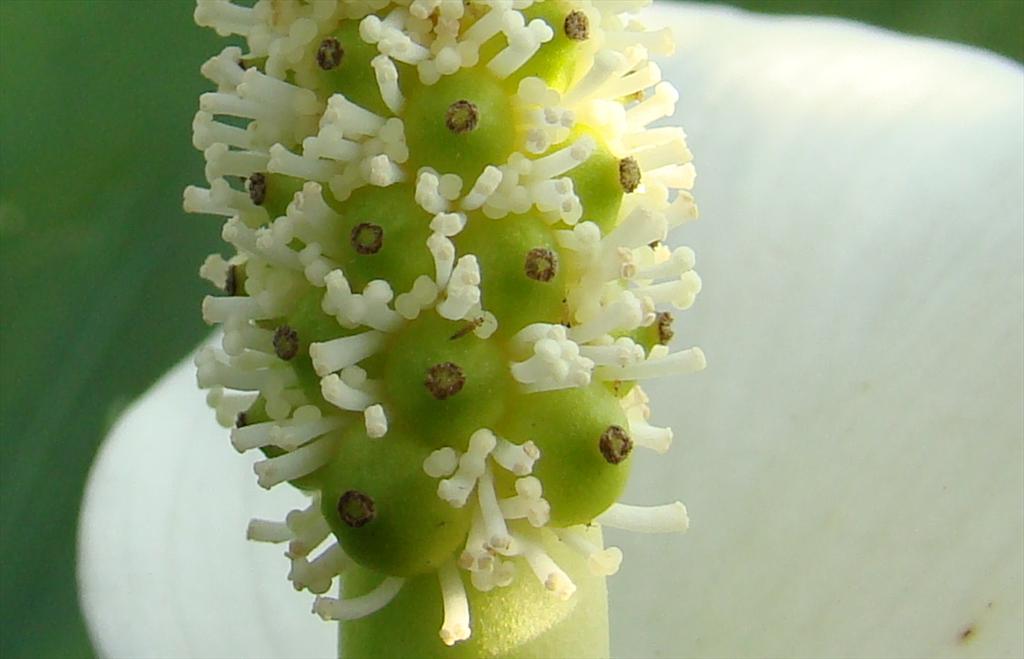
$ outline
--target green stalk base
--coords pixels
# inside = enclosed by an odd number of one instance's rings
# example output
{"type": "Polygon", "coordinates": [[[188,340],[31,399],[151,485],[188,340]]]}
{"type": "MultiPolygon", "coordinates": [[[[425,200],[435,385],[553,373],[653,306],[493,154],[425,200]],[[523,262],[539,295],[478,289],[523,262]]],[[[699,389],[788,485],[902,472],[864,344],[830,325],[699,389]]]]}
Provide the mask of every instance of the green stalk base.
{"type": "MultiPolygon", "coordinates": [[[[443,618],[442,598],[437,577],[432,573],[409,579],[397,597],[383,609],[370,616],[340,624],[339,655],[340,659],[429,658],[447,659],[466,658],[560,658],[607,658],[609,654],[608,611],[605,578],[591,575],[582,558],[551,535],[544,549],[572,578],[577,587],[576,593],[567,601],[556,600],[528,571],[526,561],[516,561],[520,572],[511,585],[484,593],[478,591],[464,579],[470,604],[472,637],[449,648],[442,643],[438,634],[443,618]]],[[[360,568],[351,568],[344,580],[345,598],[363,595],[381,582],[382,575],[360,568]]],[[[595,527],[592,539],[600,542],[600,533],[595,527]]]]}

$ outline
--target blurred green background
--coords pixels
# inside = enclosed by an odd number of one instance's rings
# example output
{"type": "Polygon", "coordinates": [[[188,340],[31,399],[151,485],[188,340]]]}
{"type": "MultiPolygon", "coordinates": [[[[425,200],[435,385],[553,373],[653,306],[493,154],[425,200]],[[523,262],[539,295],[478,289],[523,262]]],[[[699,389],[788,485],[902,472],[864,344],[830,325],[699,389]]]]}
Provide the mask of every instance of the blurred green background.
{"type": "MultiPolygon", "coordinates": [[[[198,94],[208,87],[197,72],[202,61],[222,47],[214,34],[191,26],[191,3],[167,0],[0,0],[0,417],[0,657],[89,657],[92,652],[77,604],[74,570],[76,521],[81,494],[95,450],[118,412],[198,342],[206,330],[199,318],[199,302],[206,289],[195,273],[204,256],[218,246],[219,221],[182,213],[181,189],[203,180],[201,155],[191,149],[190,126],[198,94]]],[[[756,11],[844,16],[911,33],[968,42],[1024,61],[1024,0],[737,0],[731,4],[756,11]]]]}

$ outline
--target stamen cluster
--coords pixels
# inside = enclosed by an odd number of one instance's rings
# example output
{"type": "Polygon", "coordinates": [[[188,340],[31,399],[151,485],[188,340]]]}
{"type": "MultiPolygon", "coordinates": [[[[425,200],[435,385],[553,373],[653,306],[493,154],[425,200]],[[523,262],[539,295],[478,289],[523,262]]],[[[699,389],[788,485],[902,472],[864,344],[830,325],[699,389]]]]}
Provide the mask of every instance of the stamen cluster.
{"type": "Polygon", "coordinates": [[[195,146],[205,154],[207,186],[185,189],[185,210],[227,218],[221,234],[235,254],[209,256],[199,273],[224,292],[203,300],[203,318],[223,329],[222,347],[205,349],[196,359],[198,381],[237,450],[263,452],[254,469],[262,488],[288,482],[310,494],[311,504],[279,521],[251,520],[249,538],[286,545],[293,585],[317,595],[313,610],[326,619],[347,620],[370,614],[392,601],[408,578],[436,571],[444,606],[439,638],[449,646],[471,635],[466,583],[484,593],[532,574],[555,598],[571,598],[577,586],[544,548],[560,541],[585,557],[594,575],[616,572],[622,552],[597,546],[585,527],[596,524],[645,532],[685,530],[688,518],[681,503],[645,508],[619,503],[635,446],[664,453],[672,441],[672,430],[649,424],[650,408],[637,380],[700,371],[705,361],[698,347],[672,352],[672,310],[687,309],[701,288],[691,249],[665,247],[668,232],[698,216],[690,193],[694,172],[682,129],[648,125],[673,113],[677,94],[648,56],[672,53],[668,30],[646,30],[632,15],[646,0],[259,0],[251,8],[223,0],[197,0],[196,23],[245,39],[246,50],[230,45],[201,68],[218,89],[202,95],[193,125],[195,146]],[[327,596],[334,579],[354,564],[380,573],[379,586],[350,599],[327,596]]]}

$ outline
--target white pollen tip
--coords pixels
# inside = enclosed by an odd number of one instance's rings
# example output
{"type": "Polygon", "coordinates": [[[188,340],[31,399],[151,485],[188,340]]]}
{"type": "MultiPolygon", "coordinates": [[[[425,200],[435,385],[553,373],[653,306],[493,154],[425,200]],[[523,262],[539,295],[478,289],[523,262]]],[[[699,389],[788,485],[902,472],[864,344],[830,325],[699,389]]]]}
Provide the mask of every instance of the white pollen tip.
{"type": "Polygon", "coordinates": [[[616,547],[609,547],[603,550],[593,553],[587,558],[587,562],[590,572],[596,576],[611,576],[617,573],[620,567],[623,558],[622,551],[616,547]]]}
{"type": "Polygon", "coordinates": [[[383,407],[379,404],[375,404],[368,407],[364,410],[365,427],[367,434],[371,438],[380,438],[386,435],[388,428],[388,422],[383,407]]]}
{"type": "Polygon", "coordinates": [[[470,637],[470,630],[468,626],[456,625],[449,627],[444,627],[439,631],[439,635],[443,643],[447,646],[453,646],[455,643],[466,640],[470,637]]]}
{"type": "Polygon", "coordinates": [[[458,466],[458,455],[454,449],[450,447],[445,447],[434,451],[424,460],[423,467],[425,473],[432,478],[444,478],[452,475],[456,470],[458,466]]]}
{"type": "Polygon", "coordinates": [[[544,586],[549,591],[557,598],[564,601],[570,599],[576,590],[576,586],[563,573],[557,572],[553,572],[545,579],[544,586]]]}
{"type": "Polygon", "coordinates": [[[449,646],[469,638],[471,633],[470,624],[469,604],[461,577],[454,561],[450,560],[438,568],[438,575],[441,591],[444,615],[442,625],[439,631],[439,635],[442,641],[449,646]]]}

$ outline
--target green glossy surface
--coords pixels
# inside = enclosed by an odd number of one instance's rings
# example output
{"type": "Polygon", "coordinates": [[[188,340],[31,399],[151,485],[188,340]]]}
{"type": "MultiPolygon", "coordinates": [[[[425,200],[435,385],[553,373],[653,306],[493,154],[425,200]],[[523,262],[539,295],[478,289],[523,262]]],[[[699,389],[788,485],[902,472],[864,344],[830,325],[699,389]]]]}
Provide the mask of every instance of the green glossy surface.
{"type": "Polygon", "coordinates": [[[357,425],[343,435],[336,458],[325,470],[321,509],[346,553],[362,566],[391,575],[407,576],[433,570],[456,553],[464,542],[469,524],[469,509],[455,509],[436,495],[438,481],[424,474],[422,465],[430,450],[412,436],[390,429],[385,438],[369,439],[362,428],[357,425]],[[359,527],[348,526],[338,515],[338,501],[347,491],[357,491],[372,498],[376,513],[372,520],[359,527]]]}
{"type": "Polygon", "coordinates": [[[450,321],[442,318],[433,311],[428,311],[396,333],[384,352],[383,375],[391,388],[385,395],[385,409],[395,411],[389,418],[397,426],[413,431],[423,443],[432,447],[451,446],[461,451],[465,450],[471,433],[482,427],[489,427],[506,411],[506,404],[515,383],[511,378],[506,360],[497,341],[479,339],[471,331],[453,340],[466,326],[466,321],[450,321]],[[464,371],[465,383],[457,393],[440,400],[431,395],[425,384],[428,368],[441,363],[453,363],[464,371]]]}
{"type": "MultiPolygon", "coordinates": [[[[317,87],[321,98],[325,99],[335,93],[341,92],[352,102],[382,116],[389,116],[390,112],[382,101],[370,61],[379,54],[376,46],[364,42],[359,36],[358,21],[347,21],[330,36],[337,39],[344,51],[340,64],[335,68],[326,71],[319,68],[316,80],[312,81],[301,80],[297,81],[317,87]]],[[[314,54],[319,46],[318,41],[313,48],[314,54]]]]}
{"type": "Polygon", "coordinates": [[[529,410],[529,414],[508,415],[499,426],[499,433],[517,443],[532,440],[542,452],[532,472],[543,484],[543,496],[551,504],[551,522],[555,527],[589,523],[618,499],[625,486],[631,463],[631,456],[617,464],[608,464],[598,447],[601,436],[609,426],[629,427],[614,395],[601,383],[593,383],[588,387],[522,395],[513,403],[517,409],[529,410]]]}
{"type": "Polygon", "coordinates": [[[542,220],[534,215],[508,216],[499,220],[491,220],[478,213],[473,213],[464,231],[454,238],[458,253],[470,253],[477,256],[481,274],[481,305],[499,320],[498,336],[509,337],[529,323],[540,322],[558,323],[563,319],[566,278],[565,264],[552,232],[542,220]],[[529,278],[526,273],[527,254],[534,248],[549,249],[559,258],[554,277],[547,281],[529,278]]]}
{"type": "Polygon", "coordinates": [[[404,116],[406,140],[409,147],[412,172],[423,166],[431,166],[440,173],[456,173],[463,179],[464,188],[467,192],[486,165],[503,164],[520,140],[516,127],[517,122],[505,85],[480,66],[444,77],[434,85],[425,87],[417,83],[410,91],[404,116]],[[453,132],[447,127],[445,119],[450,106],[461,99],[475,104],[479,114],[478,123],[473,130],[459,134],[453,132]]]}
{"type": "MultiPolygon", "coordinates": [[[[601,229],[603,235],[608,233],[615,225],[624,193],[619,178],[619,159],[612,155],[598,140],[598,147],[587,160],[566,174],[573,182],[573,189],[579,198],[584,210],[582,220],[595,222],[601,229]]],[[[565,148],[561,146],[555,148],[565,148]]]]}
{"type": "Polygon", "coordinates": [[[509,78],[510,82],[516,84],[524,78],[531,76],[541,77],[549,86],[559,91],[564,91],[573,78],[575,71],[575,62],[574,55],[581,44],[568,38],[564,30],[565,18],[571,10],[570,6],[561,0],[548,0],[547,2],[535,4],[523,12],[527,22],[540,18],[551,27],[554,33],[553,38],[541,46],[537,55],[509,78]]]}
{"type": "Polygon", "coordinates": [[[344,202],[331,202],[341,215],[344,231],[339,245],[324,248],[326,252],[338,255],[337,262],[344,272],[353,292],[360,292],[371,280],[382,279],[390,283],[396,296],[411,289],[415,279],[421,275],[434,275],[434,263],[426,244],[430,231],[429,226],[432,216],[415,203],[413,184],[397,184],[385,188],[366,186],[357,190],[344,202]],[[382,231],[381,243],[376,253],[359,253],[353,243],[352,232],[363,223],[380,227],[382,231]]]}

